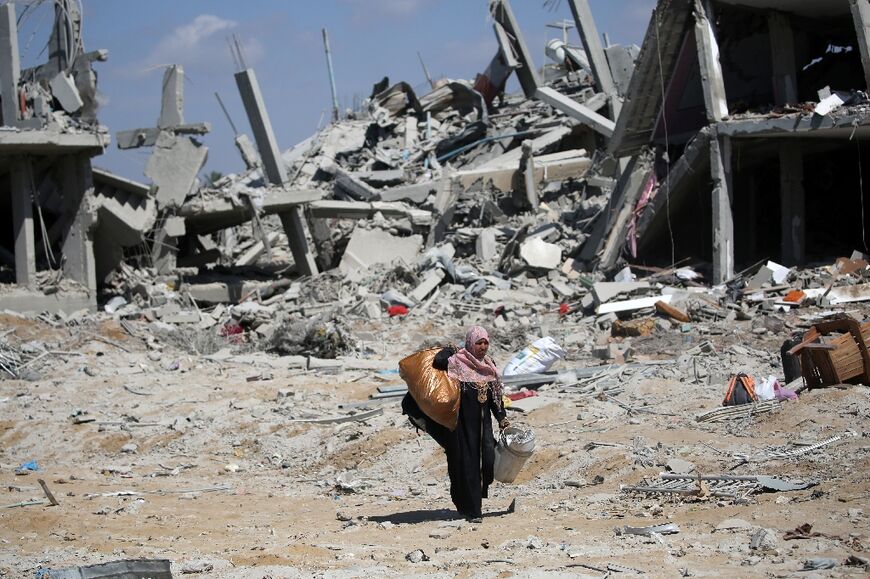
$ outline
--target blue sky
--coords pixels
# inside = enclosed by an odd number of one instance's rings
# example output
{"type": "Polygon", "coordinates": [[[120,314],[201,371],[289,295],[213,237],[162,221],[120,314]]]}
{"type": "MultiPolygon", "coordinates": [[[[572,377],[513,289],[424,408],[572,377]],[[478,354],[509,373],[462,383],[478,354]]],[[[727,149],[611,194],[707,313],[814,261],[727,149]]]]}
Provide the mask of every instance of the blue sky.
{"type": "MultiPolygon", "coordinates": [[[[155,126],[159,114],[162,65],[177,63],[185,67],[185,122],[211,122],[212,132],[203,138],[210,151],[205,171],[235,172],[244,168],[233,144],[233,134],[213,94],[219,92],[239,130],[251,135],[233,78],[235,69],[226,38],[235,33],[243,40],[248,65],[256,71],[280,148],[286,149],[313,134],[320,124],[330,121],[331,100],[321,32],[324,26],[329,32],[339,98],[343,108],[369,95],[372,85],[387,75],[393,83],[403,80],[425,92],[425,79],[416,54],[419,50],[433,76],[469,80],[484,69],[497,49],[485,0],[83,0],[85,50],[108,49],[109,61],[95,64],[102,101],[98,119],[114,133],[126,129],[155,126]]],[[[608,34],[612,43],[641,45],[655,0],[589,0],[600,32],[608,34]]],[[[545,40],[562,34],[544,25],[572,16],[567,1],[513,0],[512,7],[538,66],[543,65],[545,40]]],[[[25,65],[44,60],[38,57],[48,32],[47,12],[50,1],[29,14],[19,34],[25,65]]],[[[114,145],[93,163],[142,182],[149,149],[119,151],[114,145]]],[[[569,42],[580,43],[576,31],[571,30],[569,42]]],[[[18,3],[19,16],[25,3],[18,3]]]]}

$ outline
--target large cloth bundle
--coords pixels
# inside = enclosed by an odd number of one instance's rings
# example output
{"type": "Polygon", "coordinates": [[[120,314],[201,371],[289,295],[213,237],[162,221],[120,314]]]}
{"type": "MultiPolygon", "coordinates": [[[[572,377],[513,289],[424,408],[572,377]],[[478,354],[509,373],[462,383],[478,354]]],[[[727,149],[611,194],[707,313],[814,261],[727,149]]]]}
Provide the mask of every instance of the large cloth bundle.
{"type": "Polygon", "coordinates": [[[447,372],[433,368],[432,363],[434,358],[442,348],[438,347],[419,351],[399,361],[399,373],[408,386],[408,390],[414,400],[423,412],[434,421],[452,431],[456,428],[460,401],[459,384],[448,376],[447,372]]]}

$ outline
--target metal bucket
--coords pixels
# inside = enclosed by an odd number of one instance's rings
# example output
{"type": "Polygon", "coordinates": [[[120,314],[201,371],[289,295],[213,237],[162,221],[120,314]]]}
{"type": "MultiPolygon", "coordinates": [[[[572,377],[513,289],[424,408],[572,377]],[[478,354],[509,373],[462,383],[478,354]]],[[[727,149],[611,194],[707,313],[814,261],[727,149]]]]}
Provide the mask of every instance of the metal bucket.
{"type": "Polygon", "coordinates": [[[535,442],[533,433],[516,428],[510,427],[501,432],[495,451],[494,470],[494,479],[504,483],[512,483],[528,459],[533,454],[535,442]]]}

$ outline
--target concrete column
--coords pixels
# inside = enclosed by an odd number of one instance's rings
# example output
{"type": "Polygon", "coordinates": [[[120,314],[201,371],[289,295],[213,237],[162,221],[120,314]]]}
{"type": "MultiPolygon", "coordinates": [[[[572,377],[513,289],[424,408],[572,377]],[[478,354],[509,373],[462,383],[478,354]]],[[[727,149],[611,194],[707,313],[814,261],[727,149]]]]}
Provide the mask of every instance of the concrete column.
{"type": "Polygon", "coordinates": [[[536,212],[540,203],[535,178],[533,148],[530,140],[526,140],[522,144],[523,157],[522,157],[519,170],[523,173],[526,200],[533,213],[536,212]]]}
{"type": "MultiPolygon", "coordinates": [[[[760,223],[759,219],[758,204],[759,187],[758,180],[751,172],[747,179],[747,184],[746,193],[747,197],[746,201],[747,205],[747,223],[752,224],[756,224],[760,223]]],[[[758,242],[757,227],[752,226],[741,229],[741,234],[745,243],[747,254],[754,259],[758,250],[758,242]]]]}
{"type": "Polygon", "coordinates": [[[283,164],[271,124],[254,71],[251,68],[235,74],[236,81],[257,145],[263,165],[266,180],[273,185],[283,185],[287,180],[286,170],[283,164]]]}
{"type": "Polygon", "coordinates": [[[803,264],[805,256],[805,193],[803,183],[803,159],[800,149],[795,143],[785,142],[779,148],[780,175],[781,227],[781,258],[784,265],[790,266],[803,264]]]}
{"type": "Polygon", "coordinates": [[[183,112],[184,96],[184,73],[182,65],[172,65],[166,69],[163,77],[161,111],[157,124],[158,128],[163,129],[171,128],[184,124],[183,112]]]}
{"type": "Polygon", "coordinates": [[[768,22],[772,60],[773,84],[775,104],[780,105],[797,102],[796,71],[794,37],[789,15],[773,11],[768,14],[768,22]]]}
{"type": "Polygon", "coordinates": [[[63,267],[65,276],[76,281],[86,288],[91,296],[96,296],[96,271],[93,247],[92,232],[95,216],[90,205],[94,189],[89,155],[84,154],[63,156],[61,163],[63,183],[64,213],[74,216],[64,235],[62,243],[62,253],[64,257],[63,267]]]}
{"type": "Polygon", "coordinates": [[[713,270],[713,284],[719,284],[734,276],[734,234],[732,204],[733,200],[731,172],[731,143],[730,138],[713,134],[710,143],[710,158],[712,186],[713,270]]]}
{"type": "Polygon", "coordinates": [[[15,5],[11,3],[0,5],[0,99],[2,99],[2,116],[3,124],[7,126],[16,126],[19,118],[18,113],[19,100],[18,95],[18,85],[20,74],[20,66],[18,45],[17,26],[15,5]]]}
{"type": "Polygon", "coordinates": [[[153,241],[152,242],[151,255],[152,266],[158,274],[169,274],[177,267],[178,243],[178,238],[169,235],[165,228],[155,229],[153,241]]]}
{"type": "Polygon", "coordinates": [[[870,0],[849,0],[855,28],[864,72],[866,88],[870,90],[870,0]]]}
{"type": "Polygon", "coordinates": [[[15,244],[14,248],[15,258],[16,283],[21,286],[34,287],[36,282],[36,258],[34,233],[32,193],[34,189],[32,174],[32,160],[28,157],[21,157],[13,159],[11,166],[11,188],[12,216],[15,244]]]}
{"type": "Polygon", "coordinates": [[[596,89],[608,96],[610,118],[615,121],[618,117],[621,106],[613,80],[611,71],[604,51],[600,41],[600,37],[589,5],[588,0],[568,0],[574,18],[576,27],[581,38],[595,81],[596,89]]]}
{"type": "Polygon", "coordinates": [[[334,244],[331,238],[331,230],[326,219],[318,218],[312,218],[308,220],[310,232],[317,252],[317,263],[320,269],[325,270],[330,269],[335,257],[335,251],[334,244]]]}
{"type": "Polygon", "coordinates": [[[709,0],[695,0],[695,32],[702,85],[708,122],[719,122],[728,116],[728,109],[724,81],[719,58],[719,50],[712,23],[710,19],[712,12],[709,0]]]}
{"type": "Polygon", "coordinates": [[[302,275],[312,276],[317,274],[318,270],[315,258],[309,248],[305,233],[305,222],[303,212],[301,207],[296,207],[290,211],[280,214],[280,218],[285,231],[298,273],[302,275]]]}
{"type": "Polygon", "coordinates": [[[513,40],[513,46],[521,65],[516,72],[526,98],[534,98],[537,90],[541,85],[531,54],[525,42],[517,21],[513,14],[508,0],[494,0],[490,5],[490,10],[495,21],[499,23],[513,40]]]}

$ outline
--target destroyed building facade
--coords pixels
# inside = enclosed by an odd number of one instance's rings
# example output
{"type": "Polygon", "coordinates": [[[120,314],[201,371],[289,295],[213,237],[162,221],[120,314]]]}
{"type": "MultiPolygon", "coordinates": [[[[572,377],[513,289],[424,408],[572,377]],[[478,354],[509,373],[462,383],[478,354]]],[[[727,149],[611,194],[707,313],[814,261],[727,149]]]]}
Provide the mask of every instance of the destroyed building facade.
{"type": "Polygon", "coordinates": [[[75,2],[63,1],[55,5],[47,62],[34,68],[21,70],[18,43],[18,26],[15,3],[0,5],[0,98],[2,102],[2,129],[0,133],[0,166],[5,177],[0,182],[6,217],[12,221],[0,246],[0,259],[14,270],[14,284],[0,294],[0,308],[21,311],[70,311],[96,307],[97,285],[93,247],[96,216],[91,158],[102,153],[109,140],[96,121],[96,79],[91,63],[107,59],[106,51],[85,52],[81,39],[81,15],[75,2]]]}
{"type": "Polygon", "coordinates": [[[738,270],[769,256],[791,266],[847,252],[862,245],[864,199],[861,142],[867,138],[867,1],[836,1],[730,0],[713,2],[677,0],[657,3],[608,152],[622,156],[655,151],[658,170],[640,178],[656,184],[643,194],[626,196],[632,212],[628,254],[641,259],[670,260],[673,253],[712,261],[714,282],[729,280],[738,270]]]}
{"type": "Polygon", "coordinates": [[[488,1],[498,51],[475,81],[431,80],[431,91],[419,97],[408,83],[380,81],[362,107],[282,153],[255,73],[246,63],[239,39],[230,42],[237,67],[235,79],[254,139],[232,128],[246,170],[207,184],[198,177],[207,159],[208,122],[185,122],[182,66],[168,66],[163,75],[160,116],[154,126],[117,132],[118,148],[151,148],[143,184],[89,166],[109,140],[96,121],[95,83],[90,63],[105,58],[105,51],[83,53],[75,9],[57,11],[50,62],[32,71],[17,72],[14,5],[5,6],[4,119],[3,139],[15,236],[1,246],[21,288],[33,288],[38,269],[58,272],[31,310],[55,307],[61,295],[85,296],[64,306],[95,306],[98,287],[129,296],[131,287],[164,279],[205,304],[233,302],[289,273],[306,278],[337,268],[345,272],[400,257],[411,266],[425,249],[451,243],[458,259],[476,258],[475,297],[495,283],[489,271],[503,278],[525,271],[535,277],[552,270],[613,272],[624,261],[657,266],[688,258],[710,265],[710,279],[718,284],[766,256],[795,266],[863,244],[863,166],[859,148],[867,133],[865,117],[868,62],[867,1],[661,0],[654,9],[642,48],[602,44],[587,0],[567,1],[581,46],[554,39],[547,44],[548,65],[538,67],[508,0],[488,1]],[[507,79],[515,73],[523,94],[504,95],[507,79]],[[372,225],[390,233],[382,243],[367,243],[372,225]],[[55,291],[61,278],[79,284],[76,290],[55,291]],[[276,249],[287,267],[258,267],[272,262],[276,249]]]}

